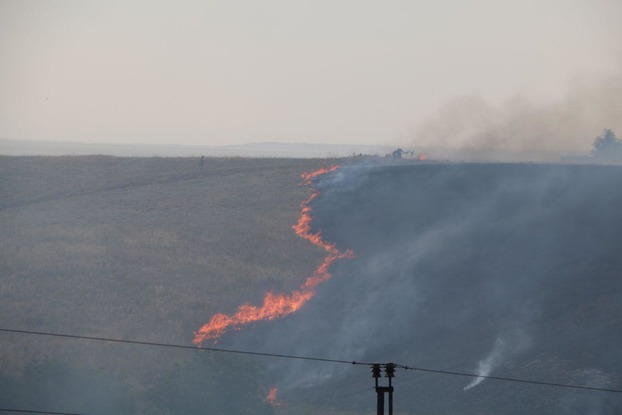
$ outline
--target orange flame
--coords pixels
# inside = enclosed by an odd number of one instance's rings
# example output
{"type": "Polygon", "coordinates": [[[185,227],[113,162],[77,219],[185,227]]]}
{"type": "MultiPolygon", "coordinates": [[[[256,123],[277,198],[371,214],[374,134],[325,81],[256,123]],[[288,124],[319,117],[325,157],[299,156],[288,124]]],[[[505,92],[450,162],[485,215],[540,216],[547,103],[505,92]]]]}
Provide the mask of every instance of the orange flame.
{"type": "Polygon", "coordinates": [[[273,388],[270,388],[269,392],[266,398],[265,399],[266,402],[274,406],[281,406],[285,405],[281,402],[277,400],[277,396],[278,390],[276,387],[271,387],[273,388]]]}
{"type": "MultiPolygon", "coordinates": [[[[351,250],[339,251],[334,244],[326,242],[322,237],[321,232],[311,233],[310,224],[312,220],[310,202],[319,195],[319,190],[314,190],[310,197],[301,203],[301,215],[296,225],[292,227],[297,235],[324,249],[328,254],[314,272],[305,281],[299,290],[295,290],[288,294],[275,294],[271,292],[266,293],[261,307],[248,304],[241,305],[235,313],[231,315],[219,313],[213,316],[211,320],[194,333],[193,344],[200,344],[209,339],[216,339],[220,337],[230,328],[237,329],[244,325],[261,320],[271,320],[286,316],[298,310],[316,294],[314,290],[316,286],[332,277],[328,270],[331,265],[338,259],[353,258],[354,254],[351,250]]],[[[336,170],[340,166],[334,166],[302,174],[303,185],[311,186],[313,178],[336,170]]]]}
{"type": "Polygon", "coordinates": [[[427,160],[427,155],[424,153],[420,153],[417,158],[418,160],[423,161],[427,160]]]}

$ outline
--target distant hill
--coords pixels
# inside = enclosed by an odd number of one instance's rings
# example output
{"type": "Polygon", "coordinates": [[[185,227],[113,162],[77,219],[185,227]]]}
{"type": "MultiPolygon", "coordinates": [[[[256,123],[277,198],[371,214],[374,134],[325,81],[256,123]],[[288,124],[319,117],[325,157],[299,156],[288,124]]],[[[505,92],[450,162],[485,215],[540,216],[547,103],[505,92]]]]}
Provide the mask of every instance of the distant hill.
{"type": "MultiPolygon", "coordinates": [[[[384,157],[392,153],[399,145],[372,145],[352,144],[263,142],[234,145],[206,146],[198,145],[172,145],[104,143],[91,143],[83,142],[20,140],[0,139],[0,155],[22,156],[107,155],[121,157],[198,157],[202,155],[209,157],[295,158],[324,158],[347,157],[363,155],[384,157]]],[[[469,148],[421,147],[414,144],[402,148],[412,151],[415,157],[423,153],[428,159],[439,160],[466,161],[470,162],[479,161],[495,162],[499,161],[516,162],[556,162],[560,160],[570,163],[590,164],[595,162],[595,158],[584,154],[571,154],[555,152],[529,151],[516,151],[496,149],[469,148]]]]}
{"type": "Polygon", "coordinates": [[[125,157],[198,157],[202,155],[209,157],[300,158],[329,158],[350,156],[356,154],[381,155],[389,154],[395,148],[388,146],[296,143],[264,142],[235,145],[208,146],[194,145],[160,145],[148,144],[144,145],[128,144],[98,143],[55,141],[33,141],[0,139],[0,155],[26,156],[31,155],[53,156],[70,155],[105,155],[125,157]]]}

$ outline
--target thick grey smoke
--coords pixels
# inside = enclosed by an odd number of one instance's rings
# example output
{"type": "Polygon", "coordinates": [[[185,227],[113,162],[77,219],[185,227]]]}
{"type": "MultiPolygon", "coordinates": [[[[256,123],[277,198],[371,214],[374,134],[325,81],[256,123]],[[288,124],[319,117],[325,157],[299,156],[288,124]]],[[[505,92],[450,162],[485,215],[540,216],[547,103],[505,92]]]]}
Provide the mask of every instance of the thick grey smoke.
{"type": "Polygon", "coordinates": [[[505,160],[555,160],[564,155],[588,155],[594,138],[606,127],[622,132],[622,73],[599,79],[578,79],[563,97],[547,103],[538,103],[519,95],[515,98],[502,104],[493,104],[477,96],[464,96],[448,103],[434,116],[422,123],[415,133],[411,145],[431,148],[430,153],[431,157],[458,157],[470,159],[505,160]]]}

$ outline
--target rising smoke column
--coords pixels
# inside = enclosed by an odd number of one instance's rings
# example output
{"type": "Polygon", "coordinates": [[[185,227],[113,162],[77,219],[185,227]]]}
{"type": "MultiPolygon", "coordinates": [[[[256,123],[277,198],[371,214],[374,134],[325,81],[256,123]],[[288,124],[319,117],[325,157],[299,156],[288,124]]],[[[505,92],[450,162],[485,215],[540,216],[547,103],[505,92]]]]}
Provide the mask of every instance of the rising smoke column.
{"type": "Polygon", "coordinates": [[[480,384],[485,378],[490,375],[499,362],[503,357],[505,350],[506,343],[500,338],[497,338],[494,345],[493,349],[489,355],[483,360],[479,361],[478,368],[478,377],[472,380],[468,385],[463,388],[464,391],[468,390],[480,384]]]}
{"type": "MultiPolygon", "coordinates": [[[[193,343],[198,345],[209,339],[217,339],[230,329],[239,329],[241,326],[261,320],[271,320],[286,316],[298,310],[315,295],[315,286],[331,278],[328,268],[338,259],[351,258],[355,255],[351,250],[341,251],[336,248],[335,244],[325,242],[319,230],[316,234],[311,232],[310,225],[312,219],[310,203],[319,195],[319,191],[315,188],[310,197],[301,203],[301,215],[296,225],[292,227],[297,235],[324,249],[328,253],[323,261],[299,289],[287,294],[276,294],[272,292],[267,292],[264,297],[263,303],[260,307],[249,304],[242,304],[235,313],[230,315],[220,313],[213,316],[210,321],[195,332],[193,343]]],[[[334,166],[302,174],[303,185],[311,186],[313,179],[319,176],[336,170],[340,166],[334,166]]]]}

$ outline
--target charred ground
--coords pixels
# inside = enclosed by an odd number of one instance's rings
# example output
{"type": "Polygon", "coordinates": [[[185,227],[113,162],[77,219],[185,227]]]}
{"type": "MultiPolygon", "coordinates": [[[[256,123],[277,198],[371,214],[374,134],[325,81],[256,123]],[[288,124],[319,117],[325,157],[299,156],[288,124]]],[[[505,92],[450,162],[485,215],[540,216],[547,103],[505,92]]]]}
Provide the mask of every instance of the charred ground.
{"type": "MultiPolygon", "coordinates": [[[[324,194],[314,206],[315,224],[339,246],[353,249],[358,259],[336,266],[335,277],[320,289],[315,307],[310,307],[299,323],[283,328],[283,332],[305,332],[311,340],[301,351],[320,352],[322,343],[330,344],[340,358],[354,358],[365,361],[393,361],[421,367],[477,373],[482,363],[492,375],[603,387],[622,387],[622,359],[618,351],[622,338],[622,258],[619,251],[622,246],[622,169],[617,167],[522,164],[484,164],[406,165],[385,166],[349,166],[318,183],[324,194]]],[[[616,414],[622,407],[621,396],[489,381],[464,391],[472,379],[398,371],[396,405],[414,413],[449,414],[595,413],[616,414]]],[[[350,383],[351,393],[372,385],[366,374],[345,372],[328,382],[320,395],[332,403],[357,401],[343,396],[339,384],[350,383]]],[[[374,409],[369,405],[353,406],[355,410],[374,409]]]]}

